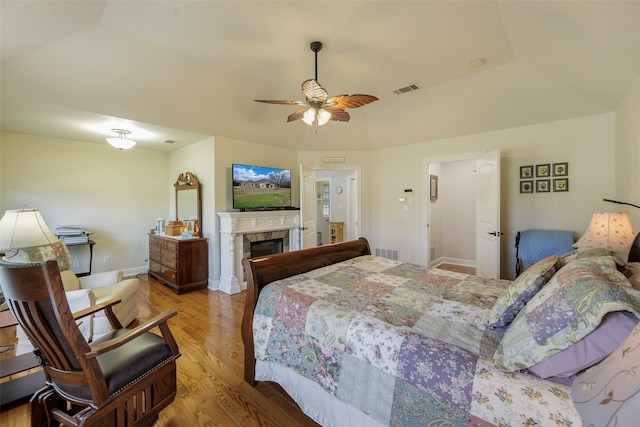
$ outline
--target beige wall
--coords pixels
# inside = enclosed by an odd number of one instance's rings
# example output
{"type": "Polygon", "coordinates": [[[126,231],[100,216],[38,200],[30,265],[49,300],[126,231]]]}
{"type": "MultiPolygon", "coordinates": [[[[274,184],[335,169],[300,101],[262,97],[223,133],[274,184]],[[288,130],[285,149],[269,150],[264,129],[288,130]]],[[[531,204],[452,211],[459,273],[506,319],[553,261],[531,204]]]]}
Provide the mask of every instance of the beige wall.
{"type": "Polygon", "coordinates": [[[217,237],[215,217],[215,175],[214,171],[215,153],[215,138],[211,137],[170,153],[168,173],[166,183],[168,202],[166,219],[176,219],[175,192],[174,184],[181,173],[190,172],[194,174],[200,182],[201,188],[201,226],[202,236],[208,238],[208,257],[209,261],[208,286],[215,289],[218,275],[213,267],[215,263],[217,237]]]}
{"type": "MultiPolygon", "coordinates": [[[[640,206],[640,78],[639,76],[616,111],[616,157],[615,180],[615,192],[610,199],[628,202],[640,206]]],[[[630,213],[635,230],[640,232],[640,210],[629,206],[610,205],[630,213]]]]}
{"type": "MultiPolygon", "coordinates": [[[[2,156],[0,174],[2,184],[0,193],[3,209],[38,208],[52,231],[60,224],[79,224],[95,233],[91,236],[97,243],[94,248],[93,272],[122,269],[131,274],[146,271],[148,254],[147,232],[155,226],[155,219],[168,214],[167,174],[169,158],[168,153],[137,149],[126,151],[117,150],[106,144],[97,144],[20,134],[2,133],[2,156]],[[105,255],[110,257],[110,263],[103,262],[105,255]]],[[[84,256],[78,254],[76,258],[80,258],[84,267],[84,256]]]]}
{"type": "Polygon", "coordinates": [[[383,150],[374,153],[374,170],[373,223],[386,226],[375,226],[371,235],[372,246],[399,250],[404,261],[409,250],[426,258],[424,251],[426,213],[419,209],[408,212],[400,211],[396,202],[399,192],[408,185],[414,187],[414,206],[422,206],[424,198],[428,195],[428,183],[424,178],[423,159],[496,149],[501,149],[501,227],[503,232],[501,261],[503,278],[513,276],[515,234],[518,230],[532,228],[565,229],[581,234],[588,225],[593,210],[610,209],[610,204],[601,201],[603,197],[610,197],[614,192],[615,151],[615,113],[600,115],[522,127],[383,150]],[[519,194],[519,166],[526,165],[569,161],[570,191],[565,193],[519,194]]]}

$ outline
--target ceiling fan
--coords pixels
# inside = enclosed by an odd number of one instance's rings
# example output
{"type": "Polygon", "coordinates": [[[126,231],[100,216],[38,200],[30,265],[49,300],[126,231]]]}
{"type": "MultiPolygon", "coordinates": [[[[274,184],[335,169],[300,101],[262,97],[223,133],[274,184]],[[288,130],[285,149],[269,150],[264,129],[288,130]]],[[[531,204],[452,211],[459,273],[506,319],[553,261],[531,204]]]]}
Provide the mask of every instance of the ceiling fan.
{"type": "Polygon", "coordinates": [[[351,119],[349,113],[344,110],[347,108],[356,108],[378,100],[376,96],[358,94],[350,95],[342,95],[330,97],[324,88],[318,83],[317,74],[318,65],[317,56],[318,52],[322,49],[322,43],[318,41],[314,41],[310,45],[311,50],[315,53],[315,79],[309,79],[303,82],[301,89],[306,98],[305,101],[265,100],[254,100],[258,102],[286,105],[301,105],[305,107],[294,112],[287,117],[287,123],[300,119],[310,126],[316,121],[316,128],[325,124],[330,120],[347,122],[351,119]]]}

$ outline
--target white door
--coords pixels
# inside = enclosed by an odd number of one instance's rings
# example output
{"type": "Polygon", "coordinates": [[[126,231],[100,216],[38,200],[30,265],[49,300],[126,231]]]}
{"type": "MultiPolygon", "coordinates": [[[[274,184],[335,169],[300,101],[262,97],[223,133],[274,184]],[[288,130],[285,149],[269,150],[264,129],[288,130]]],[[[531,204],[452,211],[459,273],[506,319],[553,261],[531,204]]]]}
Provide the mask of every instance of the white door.
{"type": "Polygon", "coordinates": [[[300,184],[301,223],[301,249],[311,248],[317,246],[316,233],[316,212],[315,181],[314,171],[307,167],[301,164],[300,168],[301,186],[300,184]]]}
{"type": "Polygon", "coordinates": [[[476,200],[476,274],[488,278],[500,278],[500,237],[501,233],[500,228],[500,150],[494,150],[479,158],[479,164],[477,170],[478,178],[476,200]]]}

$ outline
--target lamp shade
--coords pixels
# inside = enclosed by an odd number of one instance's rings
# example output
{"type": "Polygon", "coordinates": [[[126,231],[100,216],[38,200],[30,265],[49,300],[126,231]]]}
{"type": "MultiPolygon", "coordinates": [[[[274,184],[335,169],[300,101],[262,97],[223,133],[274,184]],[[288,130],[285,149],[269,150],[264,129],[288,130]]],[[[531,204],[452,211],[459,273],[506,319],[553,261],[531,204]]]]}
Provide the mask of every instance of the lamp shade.
{"type": "Polygon", "coordinates": [[[634,231],[627,213],[615,212],[594,212],[590,223],[584,234],[573,246],[577,248],[582,247],[598,247],[605,248],[613,252],[620,252],[629,250],[635,237],[634,231]]]}
{"type": "Polygon", "coordinates": [[[7,210],[0,221],[0,251],[6,251],[10,249],[17,249],[38,246],[50,245],[58,241],[57,237],[53,234],[44,221],[38,209],[24,209],[20,210],[7,210]]]}

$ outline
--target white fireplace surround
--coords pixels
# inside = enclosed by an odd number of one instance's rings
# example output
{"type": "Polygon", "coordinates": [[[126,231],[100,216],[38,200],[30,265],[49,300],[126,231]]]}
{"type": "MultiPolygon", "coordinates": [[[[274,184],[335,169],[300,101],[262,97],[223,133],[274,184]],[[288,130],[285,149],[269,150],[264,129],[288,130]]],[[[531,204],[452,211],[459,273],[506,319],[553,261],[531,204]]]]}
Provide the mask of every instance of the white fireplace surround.
{"type": "Polygon", "coordinates": [[[288,241],[283,242],[283,250],[289,249],[291,251],[300,249],[300,221],[299,210],[284,211],[229,212],[217,212],[220,219],[220,236],[221,270],[219,285],[219,289],[228,294],[235,294],[246,288],[246,284],[243,280],[243,269],[241,261],[244,255],[244,235],[273,232],[283,230],[288,232],[288,241]]]}

